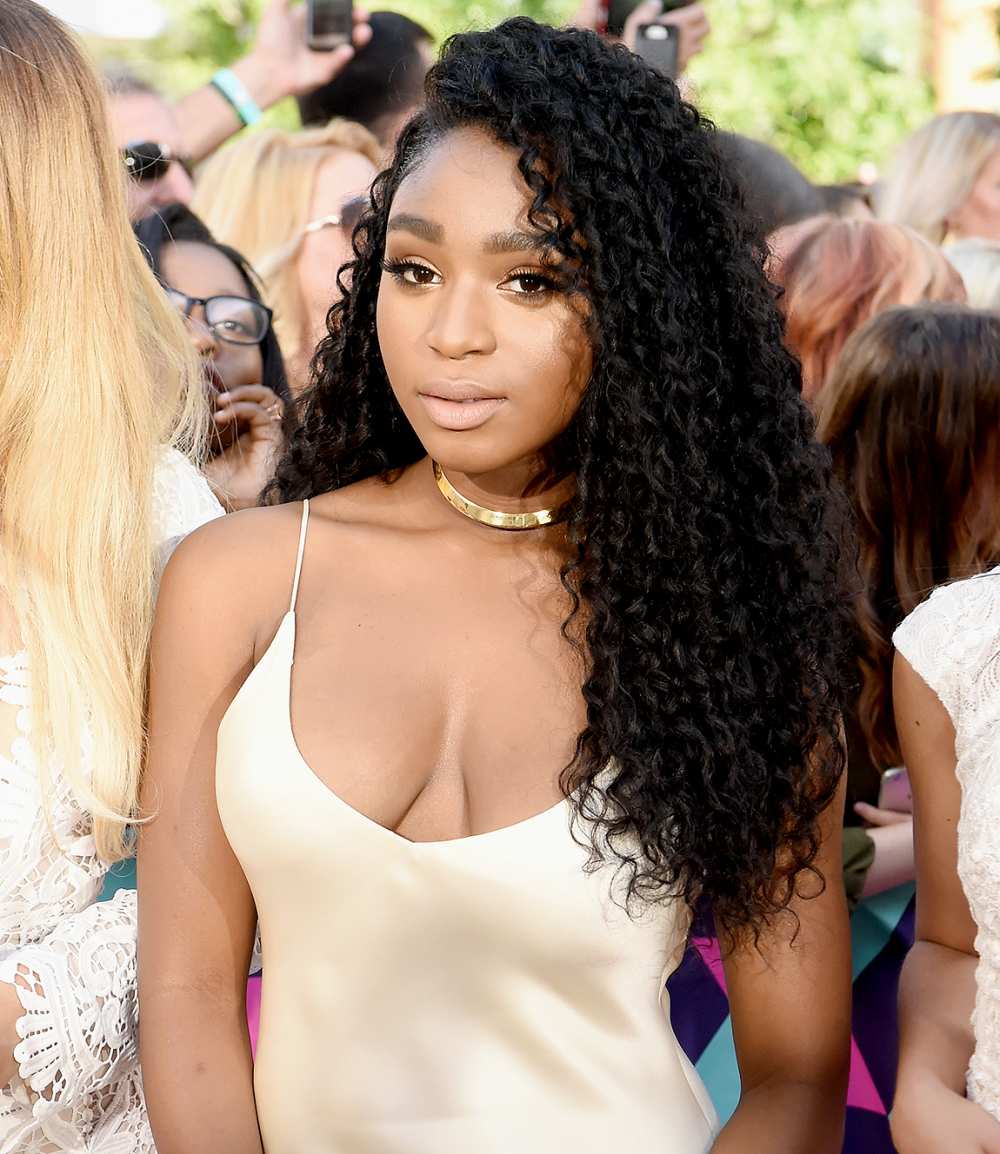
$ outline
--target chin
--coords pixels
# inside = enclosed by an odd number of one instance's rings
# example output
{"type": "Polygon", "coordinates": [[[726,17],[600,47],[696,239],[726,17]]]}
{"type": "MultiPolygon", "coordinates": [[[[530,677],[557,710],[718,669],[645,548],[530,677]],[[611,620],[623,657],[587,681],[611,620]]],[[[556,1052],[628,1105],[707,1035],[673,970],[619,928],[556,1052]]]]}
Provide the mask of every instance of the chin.
{"type": "Polygon", "coordinates": [[[459,472],[469,475],[483,474],[507,468],[535,454],[537,450],[530,449],[526,451],[520,446],[512,444],[507,438],[489,434],[484,428],[459,432],[422,428],[415,430],[427,454],[445,470],[459,472]]]}

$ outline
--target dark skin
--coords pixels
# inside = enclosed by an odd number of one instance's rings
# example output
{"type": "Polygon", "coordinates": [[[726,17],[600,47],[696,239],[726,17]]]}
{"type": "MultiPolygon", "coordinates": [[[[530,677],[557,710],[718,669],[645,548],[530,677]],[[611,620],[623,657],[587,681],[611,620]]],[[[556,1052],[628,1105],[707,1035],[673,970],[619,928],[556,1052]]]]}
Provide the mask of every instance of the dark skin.
{"type": "MultiPolygon", "coordinates": [[[[220,448],[208,461],[203,469],[220,502],[229,510],[254,506],[272,471],[276,452],[280,451],[282,401],[272,390],[262,385],[263,364],[260,346],[236,344],[222,339],[206,326],[203,306],[197,305],[188,321],[191,339],[201,359],[215,410],[213,416],[220,448]]],[[[161,257],[161,271],[165,283],[187,296],[202,299],[222,295],[248,297],[248,287],[240,269],[214,247],[190,241],[180,241],[164,246],[161,257]]]]}
{"type": "MultiPolygon", "coordinates": [[[[519,512],[559,504],[571,489],[571,478],[524,497],[539,476],[540,453],[568,423],[592,371],[581,311],[546,283],[551,272],[527,231],[528,198],[513,153],[473,131],[452,134],[403,182],[393,204],[378,314],[378,337],[392,387],[429,454],[389,486],[374,478],[314,499],[298,606],[291,712],[296,739],[305,760],[326,786],[367,818],[412,841],[441,841],[500,829],[541,812],[562,800],[559,779],[584,720],[582,658],[559,632],[569,607],[557,573],[568,547],[560,526],[516,534],[484,527],[457,513],[438,493],[429,458],[437,459],[461,494],[495,509],[519,512]],[[482,399],[469,407],[454,396],[463,390],[482,399]]],[[[272,638],[287,606],[301,514],[299,505],[255,510],[209,525],[182,545],[163,580],[153,647],[149,758],[143,803],[158,814],[142,831],[139,857],[141,1042],[147,1100],[160,1154],[259,1154],[243,997],[256,917],[251,891],[221,828],[214,795],[215,738],[220,718],[272,638]],[[233,590],[223,618],[204,595],[205,584],[233,590]]],[[[735,950],[726,964],[745,1095],[713,1149],[718,1154],[839,1152],[849,1026],[849,947],[843,895],[833,883],[820,898],[795,902],[802,929],[793,948],[784,922],[763,936],[763,956],[750,947],[735,950]]],[[[819,868],[838,879],[840,814],[831,812],[824,822],[819,868]]]]}

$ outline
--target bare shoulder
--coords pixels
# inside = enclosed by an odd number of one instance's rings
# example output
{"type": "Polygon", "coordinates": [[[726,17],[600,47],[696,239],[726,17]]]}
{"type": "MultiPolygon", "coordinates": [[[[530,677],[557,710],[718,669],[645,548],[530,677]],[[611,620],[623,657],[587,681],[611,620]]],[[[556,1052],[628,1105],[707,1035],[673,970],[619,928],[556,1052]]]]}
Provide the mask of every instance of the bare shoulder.
{"type": "Polygon", "coordinates": [[[192,532],[177,547],[164,572],[158,603],[158,618],[181,616],[193,628],[219,629],[253,636],[266,631],[269,625],[278,619],[287,607],[297,553],[302,514],[302,503],[249,509],[218,518],[192,532]]]}

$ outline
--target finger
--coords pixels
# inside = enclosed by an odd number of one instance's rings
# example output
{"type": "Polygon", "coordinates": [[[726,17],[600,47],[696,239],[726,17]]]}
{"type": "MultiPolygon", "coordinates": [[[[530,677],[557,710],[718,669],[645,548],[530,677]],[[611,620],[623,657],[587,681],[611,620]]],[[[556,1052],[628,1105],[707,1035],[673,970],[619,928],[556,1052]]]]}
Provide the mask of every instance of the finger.
{"type": "Polygon", "coordinates": [[[273,416],[263,407],[252,402],[237,402],[214,414],[214,421],[220,427],[225,427],[234,423],[250,425],[270,425],[274,423],[273,416]]]}
{"type": "Polygon", "coordinates": [[[356,24],[353,30],[352,37],[352,43],[355,48],[361,48],[371,41],[373,33],[369,24],[366,22],[356,24]]]}
{"type": "Polygon", "coordinates": [[[354,23],[358,25],[369,23],[370,12],[366,9],[362,7],[354,7],[352,10],[352,15],[354,23]]]}
{"type": "Polygon", "coordinates": [[[643,25],[657,22],[662,12],[662,0],[647,0],[632,11],[625,23],[622,36],[623,41],[630,50],[635,51],[637,43],[638,28],[643,25]]]}
{"type": "Polygon", "coordinates": [[[879,808],[863,802],[857,802],[854,806],[854,812],[869,824],[881,826],[904,823],[912,820],[911,815],[904,813],[879,808]]]}
{"type": "Polygon", "coordinates": [[[267,407],[271,406],[276,402],[281,404],[280,397],[271,389],[261,384],[252,384],[250,385],[238,386],[225,392],[218,394],[217,399],[220,408],[226,408],[231,402],[242,401],[251,401],[267,407]]]}

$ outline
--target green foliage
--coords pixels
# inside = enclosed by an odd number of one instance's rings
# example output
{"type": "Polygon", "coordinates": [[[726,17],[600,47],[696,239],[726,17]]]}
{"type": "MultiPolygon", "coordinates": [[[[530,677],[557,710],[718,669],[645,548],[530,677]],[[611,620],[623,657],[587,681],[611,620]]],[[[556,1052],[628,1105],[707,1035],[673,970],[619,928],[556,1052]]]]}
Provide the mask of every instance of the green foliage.
{"type": "MultiPolygon", "coordinates": [[[[701,104],[719,125],[773,143],[817,181],[852,180],[863,162],[883,163],[900,139],[932,113],[932,97],[921,70],[921,5],[915,0],[706,0],[714,30],[706,51],[692,66],[691,75],[701,104]]],[[[207,80],[214,70],[247,50],[262,0],[166,0],[171,22],[163,36],[141,50],[141,69],[170,93],[181,93],[207,80]]],[[[440,38],[460,29],[488,26],[518,11],[556,24],[570,19],[577,0],[374,0],[415,18],[440,38]]],[[[269,118],[292,123],[294,110],[287,103],[269,118]]]]}
{"type": "Polygon", "coordinates": [[[933,114],[932,95],[921,68],[923,18],[918,0],[729,0],[709,5],[714,31],[707,50],[690,69],[703,107],[722,126],[771,143],[795,161],[814,181],[829,182],[854,179],[862,162],[884,163],[902,137],[933,114]]]}

